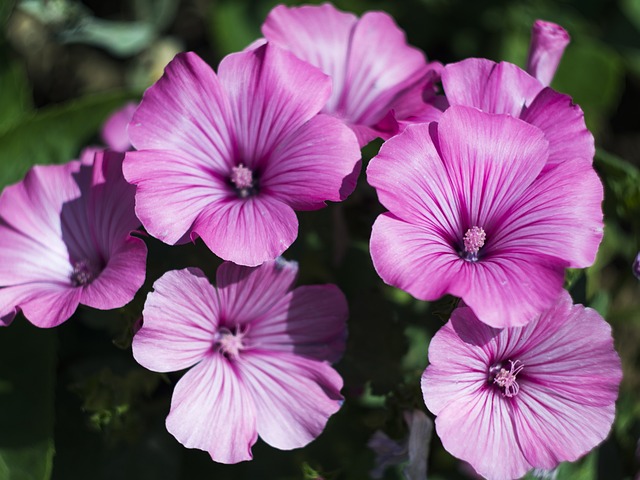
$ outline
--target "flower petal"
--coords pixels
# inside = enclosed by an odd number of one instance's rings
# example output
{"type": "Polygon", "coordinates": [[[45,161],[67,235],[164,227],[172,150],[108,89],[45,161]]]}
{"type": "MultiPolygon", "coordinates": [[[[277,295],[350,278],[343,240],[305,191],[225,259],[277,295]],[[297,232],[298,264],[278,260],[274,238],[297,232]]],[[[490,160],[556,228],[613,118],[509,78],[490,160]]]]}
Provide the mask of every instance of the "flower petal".
{"type": "Polygon", "coordinates": [[[485,59],[471,58],[456,63],[445,65],[442,74],[442,83],[447,99],[451,105],[463,105],[477,108],[488,113],[509,114],[517,119],[525,106],[530,104],[536,96],[544,87],[539,81],[532,77],[515,65],[507,62],[496,63],[485,59]]]}
{"type": "Polygon", "coordinates": [[[585,125],[584,114],[578,105],[573,104],[571,97],[556,92],[549,88],[545,88],[536,97],[531,104],[523,112],[521,119],[541,129],[549,143],[549,159],[545,168],[549,168],[576,159],[582,160],[585,165],[591,165],[595,154],[594,138],[585,125]]]}
{"type": "Polygon", "coordinates": [[[35,282],[16,286],[12,286],[0,289],[0,317],[5,324],[10,323],[19,309],[32,324],[42,328],[51,328],[59,325],[70,318],[78,307],[80,301],[81,289],[55,283],[35,282]]]}
{"type": "Polygon", "coordinates": [[[124,175],[128,181],[136,185],[135,212],[146,229],[150,234],[168,244],[175,244],[189,231],[200,212],[213,202],[232,194],[231,189],[227,187],[221,177],[216,175],[203,164],[179,151],[150,151],[127,152],[123,166],[124,175]]]}
{"type": "Polygon", "coordinates": [[[215,290],[200,269],[193,268],[167,272],[153,284],[154,291],[148,295],[143,312],[143,325],[135,335],[133,341],[133,355],[137,362],[151,370],[161,372],[175,371],[189,367],[203,358],[213,347],[220,315],[219,301],[215,290]]]}
{"type": "Polygon", "coordinates": [[[501,220],[497,233],[488,248],[488,252],[495,251],[509,252],[514,251],[524,254],[554,257],[573,268],[582,268],[590,266],[593,262],[603,235],[603,216],[601,204],[603,199],[603,185],[592,167],[579,159],[573,159],[542,174],[501,220]]]}
{"type": "Polygon", "coordinates": [[[131,149],[132,147],[127,130],[129,124],[137,107],[136,103],[129,102],[109,116],[103,125],[101,132],[101,136],[105,144],[112,150],[120,152],[124,152],[131,149]]]}
{"type": "MultiPolygon", "coordinates": [[[[233,124],[231,120],[231,108],[218,79],[212,69],[193,52],[179,54],[168,64],[162,77],[146,91],[129,127],[129,135],[134,146],[139,150],[147,149],[181,151],[184,157],[189,158],[215,172],[226,174],[233,156],[234,148],[234,136],[230,128],[233,124]]],[[[124,174],[130,182],[129,176],[124,174]]]]}
{"type": "MultiPolygon", "coordinates": [[[[424,54],[418,49],[408,45],[404,33],[389,15],[383,12],[366,12],[354,27],[349,50],[347,79],[338,108],[338,113],[353,124],[373,125],[380,121],[393,107],[394,102],[412,89],[415,85],[426,82],[429,69],[424,54]]],[[[421,110],[423,101],[415,104],[415,111],[421,110]]]]}
{"type": "Polygon", "coordinates": [[[355,15],[337,10],[333,5],[327,3],[322,5],[314,6],[307,5],[296,7],[288,7],[284,5],[279,5],[272,9],[262,26],[262,31],[267,40],[289,50],[297,57],[319,68],[331,77],[333,87],[331,95],[323,111],[330,113],[335,112],[343,87],[347,72],[347,59],[352,30],[358,20],[355,15]]]}
{"type": "Polygon", "coordinates": [[[144,282],[145,277],[147,250],[145,242],[139,238],[128,236],[119,242],[119,248],[111,252],[107,264],[97,278],[83,288],[80,303],[98,309],[107,310],[122,307],[131,301],[144,282]]]}
{"type": "Polygon", "coordinates": [[[432,125],[415,125],[409,127],[401,134],[389,140],[383,144],[378,155],[371,160],[367,169],[367,182],[376,189],[380,202],[396,216],[409,222],[424,226],[439,233],[443,238],[452,243],[457,242],[462,228],[459,219],[457,197],[449,180],[446,169],[437,151],[431,136],[436,128],[432,125]]]}
{"type": "Polygon", "coordinates": [[[461,222],[465,229],[477,226],[484,229],[487,235],[487,243],[490,243],[496,220],[516,202],[539,174],[548,159],[548,144],[541,130],[522,121],[505,115],[494,115],[481,112],[473,108],[458,106],[452,106],[443,114],[438,126],[439,149],[460,206],[461,222]]]}
{"type": "Polygon", "coordinates": [[[166,422],[167,429],[181,443],[188,448],[197,448],[207,451],[213,460],[222,463],[236,463],[252,459],[251,446],[257,441],[256,414],[249,392],[237,376],[235,369],[224,356],[215,354],[209,356],[186,373],[177,384],[172,397],[171,410],[166,422]]]}
{"type": "Polygon", "coordinates": [[[452,281],[448,293],[461,297],[482,322],[497,328],[520,326],[529,322],[537,315],[552,305],[562,289],[566,264],[561,260],[543,255],[532,255],[516,251],[510,251],[474,262],[461,261],[460,274],[452,281]]]}
{"type": "Polygon", "coordinates": [[[252,50],[231,54],[222,60],[218,69],[219,78],[230,103],[233,122],[237,141],[234,160],[241,162],[253,170],[261,170],[279,143],[316,115],[323,107],[331,92],[331,80],[318,69],[299,59],[289,52],[270,44],[266,44],[252,50]]]}
{"type": "Polygon", "coordinates": [[[509,405],[497,390],[481,387],[478,390],[450,403],[438,413],[435,423],[437,432],[445,449],[453,455],[470,463],[475,470],[484,477],[494,480],[509,480],[523,476],[532,466],[522,452],[518,443],[509,405]]]}
{"type": "Polygon", "coordinates": [[[298,268],[297,263],[278,258],[277,260],[270,260],[255,268],[240,266],[230,262],[224,262],[218,269],[216,273],[216,285],[220,303],[220,309],[221,317],[242,325],[251,323],[267,314],[292,288],[297,276],[298,268]]]}
{"type": "Polygon", "coordinates": [[[272,260],[283,253],[297,237],[298,223],[295,213],[291,207],[277,200],[264,195],[259,195],[243,199],[230,199],[216,202],[205,209],[195,221],[192,230],[200,236],[213,253],[224,259],[241,265],[256,266],[268,260],[272,260]]]}
{"type": "Polygon", "coordinates": [[[450,245],[437,234],[422,226],[418,226],[405,222],[390,214],[383,214],[378,217],[373,226],[370,244],[370,250],[374,266],[379,276],[388,284],[402,289],[423,300],[435,300],[448,292],[453,281],[460,274],[465,261],[460,258],[450,245]]]}
{"type": "Polygon", "coordinates": [[[343,184],[357,166],[359,171],[360,150],[353,132],[340,121],[330,116],[318,115],[291,134],[278,145],[270,158],[260,179],[260,192],[278,199],[297,210],[312,210],[324,207],[326,201],[342,201],[355,187],[355,181],[347,193],[343,190],[343,184]]]}
{"type": "Polygon", "coordinates": [[[346,338],[346,322],[348,315],[348,308],[345,296],[336,285],[300,286],[283,297],[279,298],[277,304],[270,310],[252,323],[249,333],[251,345],[264,350],[290,353],[322,361],[326,360],[333,363],[339,360],[344,351],[346,338]]]}
{"type": "Polygon", "coordinates": [[[316,438],[322,432],[330,416],[339,410],[343,398],[339,393],[343,382],[339,374],[325,363],[303,358],[294,354],[252,351],[246,351],[242,357],[243,361],[236,363],[243,383],[251,393],[256,407],[258,433],[264,441],[275,448],[287,450],[304,446],[316,438]]]}
{"type": "Polygon", "coordinates": [[[430,364],[422,375],[421,385],[426,407],[436,415],[448,404],[455,400],[467,398],[477,390],[479,385],[486,383],[488,367],[496,356],[496,338],[501,332],[480,322],[471,310],[465,306],[454,309],[450,321],[439,330],[430,341],[428,355],[430,364]]]}

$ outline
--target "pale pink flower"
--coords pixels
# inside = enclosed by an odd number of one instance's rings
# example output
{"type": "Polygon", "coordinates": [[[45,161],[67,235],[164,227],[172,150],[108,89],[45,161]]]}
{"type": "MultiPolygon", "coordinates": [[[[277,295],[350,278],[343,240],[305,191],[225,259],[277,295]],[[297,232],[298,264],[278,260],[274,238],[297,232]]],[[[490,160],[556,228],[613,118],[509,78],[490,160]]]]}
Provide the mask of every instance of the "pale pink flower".
{"type": "Polygon", "coordinates": [[[410,126],[402,133],[386,142],[369,165],[367,175],[369,183],[376,188],[380,202],[390,211],[378,217],[373,227],[371,239],[371,254],[376,271],[386,283],[402,289],[423,300],[435,300],[448,293],[462,298],[481,320],[495,327],[522,325],[552,304],[562,289],[565,267],[582,268],[592,264],[603,233],[601,201],[603,197],[602,184],[592,167],[578,159],[567,159],[563,165],[545,169],[549,156],[549,144],[540,129],[510,116],[485,113],[474,108],[453,106],[444,112],[439,122],[410,126]]]}
{"type": "Polygon", "coordinates": [[[297,264],[279,259],[254,268],[238,266],[229,262],[222,263],[217,272],[216,287],[212,286],[199,269],[188,269],[168,272],[155,282],[153,292],[149,294],[143,312],[143,325],[133,338],[133,355],[138,362],[153,371],[168,372],[191,368],[178,382],[175,388],[166,427],[186,447],[207,450],[214,461],[233,463],[252,459],[251,447],[259,435],[269,445],[285,450],[301,447],[309,443],[321,433],[329,417],[341,407],[342,378],[328,363],[337,361],[343,352],[346,333],[347,304],[344,296],[335,285],[317,285],[292,288],[297,272],[297,264]]]}
{"type": "Polygon", "coordinates": [[[537,79],[545,86],[550,85],[565,50],[570,41],[570,37],[567,31],[561,26],[557,24],[540,20],[536,20],[533,25],[532,29],[530,46],[527,63],[527,72],[537,79]]]}
{"type": "Polygon", "coordinates": [[[36,166],[29,171],[23,181],[6,188],[0,197],[0,320],[7,325],[20,309],[29,321],[40,327],[53,327],[67,320],[80,304],[104,310],[121,307],[130,302],[145,280],[146,248],[144,241],[130,234],[141,225],[134,212],[134,187],[124,180],[121,170],[123,155],[115,152],[87,150],[80,161],[73,161],[64,165],[36,166]]]}
{"type": "Polygon", "coordinates": [[[262,27],[262,32],[267,40],[291,51],[298,57],[321,69],[333,79],[333,91],[322,111],[344,120],[356,132],[361,147],[378,136],[387,139],[399,132],[408,123],[436,120],[442,112],[435,104],[443,103],[443,98],[436,97],[434,85],[438,81],[441,63],[427,63],[425,56],[420,50],[407,44],[405,33],[397,26],[392,17],[383,12],[367,12],[360,18],[351,13],[338,10],[330,3],[292,7],[278,5],[268,15],[262,27]]]}
{"type": "Polygon", "coordinates": [[[595,310],[572,304],[570,295],[564,290],[553,306],[525,326],[496,330],[479,321],[468,307],[457,308],[448,323],[436,333],[429,345],[429,365],[422,376],[422,389],[426,405],[436,416],[436,430],[446,450],[455,456],[470,463],[476,471],[487,478],[496,480],[518,478],[533,468],[551,470],[563,461],[574,461],[603,441],[610,431],[615,412],[615,403],[622,374],[620,360],[614,349],[610,327],[595,310]]]}
{"type": "Polygon", "coordinates": [[[279,256],[297,237],[298,224],[295,210],[312,210],[324,207],[326,201],[341,201],[355,188],[355,178],[347,178],[353,173],[360,156],[355,135],[336,118],[319,114],[331,92],[331,80],[316,68],[275,46],[264,45],[254,50],[229,55],[219,64],[218,75],[194,53],[180,54],[168,65],[162,78],[147,90],[129,128],[129,136],[137,151],[127,153],[123,168],[126,179],[136,185],[136,213],[150,234],[168,244],[174,244],[184,239],[200,237],[216,255],[239,264],[255,266],[279,256]]]}

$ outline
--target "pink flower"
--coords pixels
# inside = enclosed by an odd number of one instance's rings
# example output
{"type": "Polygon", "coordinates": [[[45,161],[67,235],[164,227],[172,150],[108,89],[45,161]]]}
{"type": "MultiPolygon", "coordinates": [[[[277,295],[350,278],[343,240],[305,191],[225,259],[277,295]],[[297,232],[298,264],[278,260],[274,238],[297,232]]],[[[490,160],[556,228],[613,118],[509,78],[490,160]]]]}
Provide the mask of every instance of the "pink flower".
{"type": "Polygon", "coordinates": [[[367,12],[359,20],[355,15],[337,10],[333,5],[327,3],[319,6],[288,7],[283,5],[276,6],[269,14],[262,27],[262,32],[267,40],[291,51],[298,57],[319,68],[333,79],[333,91],[323,111],[344,120],[357,135],[361,147],[377,137],[389,138],[395,134],[407,123],[414,121],[429,121],[437,119],[442,112],[432,104],[436,101],[434,85],[439,79],[440,63],[427,64],[423,52],[407,44],[405,34],[385,12],[367,12]]]}
{"type": "Polygon", "coordinates": [[[80,304],[104,310],[121,307],[130,302],[145,280],[146,246],[142,240],[129,234],[141,224],[134,214],[134,188],[123,179],[121,168],[123,156],[117,153],[91,150],[84,153],[81,160],[58,166],[36,166],[29,171],[23,181],[6,188],[0,197],[0,297],[0,320],[7,325],[20,309],[28,320],[39,327],[54,327],[68,319],[80,304]]]}
{"type": "MultiPolygon", "coordinates": [[[[448,101],[450,105],[462,105],[475,107],[489,113],[504,113],[520,119],[541,129],[549,143],[549,156],[547,168],[579,158],[584,164],[591,165],[595,153],[594,140],[584,121],[584,115],[579,106],[573,104],[571,97],[547,88],[544,79],[552,77],[556,67],[551,68],[551,43],[560,42],[549,35],[556,33],[559,37],[563,31],[559,26],[538,21],[534,25],[529,68],[539,79],[533,77],[515,65],[507,62],[496,63],[487,59],[470,58],[457,63],[447,65],[442,72],[442,85],[448,101]]],[[[561,52],[556,51],[554,58],[559,61],[561,52]]]]}
{"type": "Polygon", "coordinates": [[[129,128],[132,144],[140,151],[127,153],[123,168],[126,179],[136,185],[136,212],[149,233],[168,244],[175,244],[187,234],[192,240],[199,236],[216,255],[242,265],[258,265],[281,254],[297,237],[298,222],[294,210],[312,210],[322,208],[327,200],[339,201],[354,189],[355,183],[344,180],[353,172],[360,157],[358,145],[352,132],[335,118],[318,114],[330,94],[331,80],[317,69],[275,46],[265,45],[254,50],[230,55],[223,59],[216,74],[194,53],[179,54],[167,67],[164,76],[147,90],[129,128]]]}
{"type": "Polygon", "coordinates": [[[154,292],[149,294],[143,312],[143,325],[133,339],[133,355],[138,362],[153,371],[168,372],[193,367],[176,383],[166,428],[186,447],[207,450],[215,462],[232,463],[252,459],[251,448],[259,435],[267,444],[286,450],[304,446],[320,434],[330,416],[340,408],[342,379],[326,362],[339,360],[344,348],[347,307],[345,297],[335,285],[305,286],[291,289],[297,273],[297,264],[277,259],[255,268],[241,267],[226,261],[217,270],[217,287],[213,287],[198,268],[168,272],[154,284],[154,292]]]}
{"type": "Polygon", "coordinates": [[[386,283],[400,288],[423,300],[434,300],[448,293],[462,298],[481,320],[495,327],[523,325],[554,302],[562,288],[565,267],[581,268],[591,265],[602,237],[602,185],[593,168],[577,159],[567,159],[563,166],[544,170],[549,154],[548,142],[540,129],[507,115],[488,114],[469,107],[453,106],[444,112],[439,123],[409,126],[403,133],[387,141],[368,167],[368,181],[377,191],[380,202],[390,211],[376,219],[371,236],[371,254],[376,271],[386,283]]]}
{"type": "Polygon", "coordinates": [[[570,41],[570,37],[568,33],[564,28],[557,24],[540,20],[536,20],[532,28],[532,35],[527,64],[527,72],[539,80],[545,86],[550,85],[563,54],[566,47],[570,41]]]}
{"type": "Polygon", "coordinates": [[[132,146],[128,135],[127,128],[137,107],[137,103],[129,102],[121,108],[116,111],[109,116],[102,127],[101,134],[102,139],[109,149],[120,152],[124,152],[131,150],[132,146]]]}
{"type": "Polygon", "coordinates": [[[445,448],[453,455],[470,463],[477,472],[490,479],[519,478],[532,468],[551,469],[563,461],[574,461],[605,439],[613,422],[618,388],[622,377],[620,360],[614,349],[610,326],[592,309],[573,304],[568,293],[564,290],[553,306],[525,326],[496,330],[480,322],[469,308],[457,308],[448,323],[433,337],[429,346],[429,365],[422,376],[422,390],[427,408],[436,415],[436,430],[445,448]]]}

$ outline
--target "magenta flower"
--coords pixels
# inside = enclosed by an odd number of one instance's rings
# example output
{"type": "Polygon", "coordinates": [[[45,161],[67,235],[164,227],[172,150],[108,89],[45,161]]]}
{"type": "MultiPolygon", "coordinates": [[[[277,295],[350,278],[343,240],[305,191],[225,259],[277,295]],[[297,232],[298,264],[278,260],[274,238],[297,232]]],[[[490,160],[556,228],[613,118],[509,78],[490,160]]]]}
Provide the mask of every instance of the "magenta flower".
{"type": "MultiPolygon", "coordinates": [[[[449,104],[471,106],[489,113],[502,113],[509,114],[541,129],[549,143],[548,167],[578,159],[588,165],[592,164],[595,150],[593,137],[586,127],[583,113],[579,106],[573,104],[571,97],[557,92],[546,86],[542,79],[553,75],[555,68],[551,69],[551,52],[544,49],[552,43],[548,32],[560,32],[561,27],[555,26],[556,30],[551,30],[553,25],[538,21],[534,26],[534,33],[531,46],[530,71],[535,72],[541,80],[536,79],[515,65],[506,62],[496,63],[487,59],[470,58],[457,63],[447,65],[442,72],[442,84],[449,104]]],[[[559,61],[561,53],[556,52],[555,60],[559,61]]]]}
{"type": "Polygon", "coordinates": [[[340,201],[355,188],[355,180],[345,180],[354,170],[361,155],[354,134],[337,119],[324,115],[317,115],[330,95],[331,80],[317,69],[275,46],[265,45],[254,50],[230,55],[223,59],[216,74],[194,53],[179,54],[168,66],[162,78],[147,90],[129,128],[132,144],[140,151],[127,153],[123,168],[126,179],[136,185],[136,212],[149,233],[168,244],[175,244],[187,234],[192,240],[199,236],[216,255],[239,264],[256,265],[279,256],[296,239],[298,224],[294,210],[312,210],[322,208],[327,200],[340,201]]]}
{"type": "Polygon", "coordinates": [[[614,418],[617,394],[622,375],[620,360],[614,349],[610,326],[592,309],[573,304],[568,293],[564,290],[553,306],[524,327],[494,329],[480,322],[468,307],[457,308],[448,323],[436,333],[429,346],[429,365],[422,376],[422,389],[426,406],[436,415],[436,430],[445,448],[453,455],[470,463],[478,473],[490,479],[506,479],[519,478],[532,468],[551,469],[563,461],[574,461],[604,440],[608,434],[614,418]]]}
{"type": "Polygon", "coordinates": [[[536,20],[532,28],[532,35],[527,64],[527,72],[539,80],[545,86],[550,85],[563,54],[566,47],[570,41],[570,37],[568,33],[564,28],[557,24],[540,20],[536,20]]]}
{"type": "Polygon", "coordinates": [[[333,5],[327,3],[319,6],[288,7],[283,5],[276,6],[268,15],[262,27],[262,32],[267,40],[291,51],[298,57],[319,68],[333,79],[333,91],[323,111],[344,120],[356,132],[361,147],[378,136],[387,139],[394,135],[408,123],[415,121],[427,122],[437,119],[442,111],[433,105],[443,99],[436,99],[434,85],[438,81],[441,63],[427,63],[424,54],[418,49],[408,45],[404,33],[389,15],[383,12],[367,12],[359,19],[355,15],[337,10],[333,5]]]}
{"type": "Polygon", "coordinates": [[[101,138],[111,151],[126,152],[132,148],[127,129],[130,122],[137,107],[137,104],[130,102],[110,115],[105,122],[101,130],[101,138]]]}
{"type": "Polygon", "coordinates": [[[143,325],[133,338],[133,353],[136,360],[145,367],[158,372],[170,372],[192,367],[179,381],[175,388],[166,427],[186,447],[207,450],[214,461],[233,463],[252,459],[251,447],[259,435],[267,444],[286,450],[304,446],[321,433],[329,417],[340,408],[342,379],[327,362],[337,361],[344,349],[347,306],[344,296],[335,285],[304,286],[291,290],[297,271],[297,264],[277,259],[253,269],[224,262],[217,271],[217,287],[213,287],[198,268],[168,272],[154,283],[154,292],[149,294],[143,312],[143,325]]]}
{"type": "Polygon", "coordinates": [[[58,166],[36,166],[29,171],[23,181],[6,188],[0,197],[0,322],[6,324],[12,321],[17,311],[21,310],[30,322],[40,327],[54,327],[68,319],[80,304],[104,310],[121,307],[130,302],[145,280],[146,246],[142,240],[129,234],[141,224],[134,214],[134,188],[123,179],[121,168],[123,156],[117,153],[90,150],[84,153],[81,160],[58,166]]]}
{"type": "Polygon", "coordinates": [[[583,268],[592,264],[602,236],[602,185],[593,168],[576,159],[567,160],[563,166],[544,170],[549,154],[548,142],[540,129],[507,115],[488,114],[473,108],[453,106],[444,112],[439,123],[409,126],[403,133],[387,141],[368,167],[368,181],[377,191],[380,202],[390,211],[376,219],[371,236],[371,254],[376,271],[386,283],[400,288],[423,300],[434,300],[448,293],[462,298],[481,320],[495,327],[522,325],[552,304],[562,290],[565,267],[583,268]]]}

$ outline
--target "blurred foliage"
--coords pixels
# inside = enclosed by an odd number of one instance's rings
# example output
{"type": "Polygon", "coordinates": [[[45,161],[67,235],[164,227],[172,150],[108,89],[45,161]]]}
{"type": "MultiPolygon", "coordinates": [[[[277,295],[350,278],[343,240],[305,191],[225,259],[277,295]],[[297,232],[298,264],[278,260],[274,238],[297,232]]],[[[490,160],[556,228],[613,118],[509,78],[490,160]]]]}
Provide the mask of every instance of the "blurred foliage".
{"type": "MultiPolygon", "coordinates": [[[[184,449],[163,427],[172,389],[181,374],[160,375],[142,370],[131,358],[130,345],[133,325],[154,280],[167,270],[198,264],[211,277],[219,261],[200,243],[171,248],[147,237],[150,260],[146,284],[133,302],[124,309],[107,313],[83,309],[55,331],[36,330],[20,318],[9,328],[0,330],[0,480],[107,480],[184,480],[248,478],[291,479],[368,479],[375,455],[365,445],[377,429],[398,440],[408,434],[402,413],[413,408],[425,409],[418,380],[426,365],[429,338],[445,323],[456,302],[450,296],[433,303],[420,302],[399,290],[387,286],[376,276],[367,249],[372,222],[383,209],[362,174],[356,192],[346,201],[320,211],[299,213],[300,234],[286,256],[300,261],[300,283],[337,283],[350,300],[348,349],[337,368],[345,380],[345,404],[318,439],[303,450],[280,452],[259,441],[254,448],[254,461],[230,466],[213,463],[206,452],[184,449]]],[[[585,271],[568,271],[565,284],[576,300],[595,308],[611,322],[624,373],[613,431],[605,443],[578,462],[562,464],[553,472],[531,472],[526,478],[605,480],[632,479],[640,467],[636,451],[640,437],[640,285],[631,273],[631,263],[640,247],[640,62],[640,3],[636,0],[489,0],[482,2],[459,0],[338,0],[335,6],[357,13],[376,9],[388,11],[406,32],[410,43],[424,50],[430,59],[448,63],[474,55],[525,65],[532,21],[538,18],[559,22],[573,35],[552,87],[569,94],[582,108],[599,147],[594,164],[605,185],[605,235],[595,264],[585,271]]],[[[98,131],[108,113],[134,97],[161,75],[163,67],[179,49],[194,50],[214,66],[226,54],[243,48],[260,36],[260,25],[276,0],[15,0],[0,0],[0,187],[18,181],[32,164],[61,163],[77,157],[84,146],[99,143],[98,131]]],[[[468,466],[448,455],[434,434],[429,459],[429,479],[461,479],[473,476],[468,466]]],[[[363,170],[380,145],[379,140],[363,149],[363,170]]],[[[387,470],[385,479],[401,479],[401,466],[387,470]]]]}

